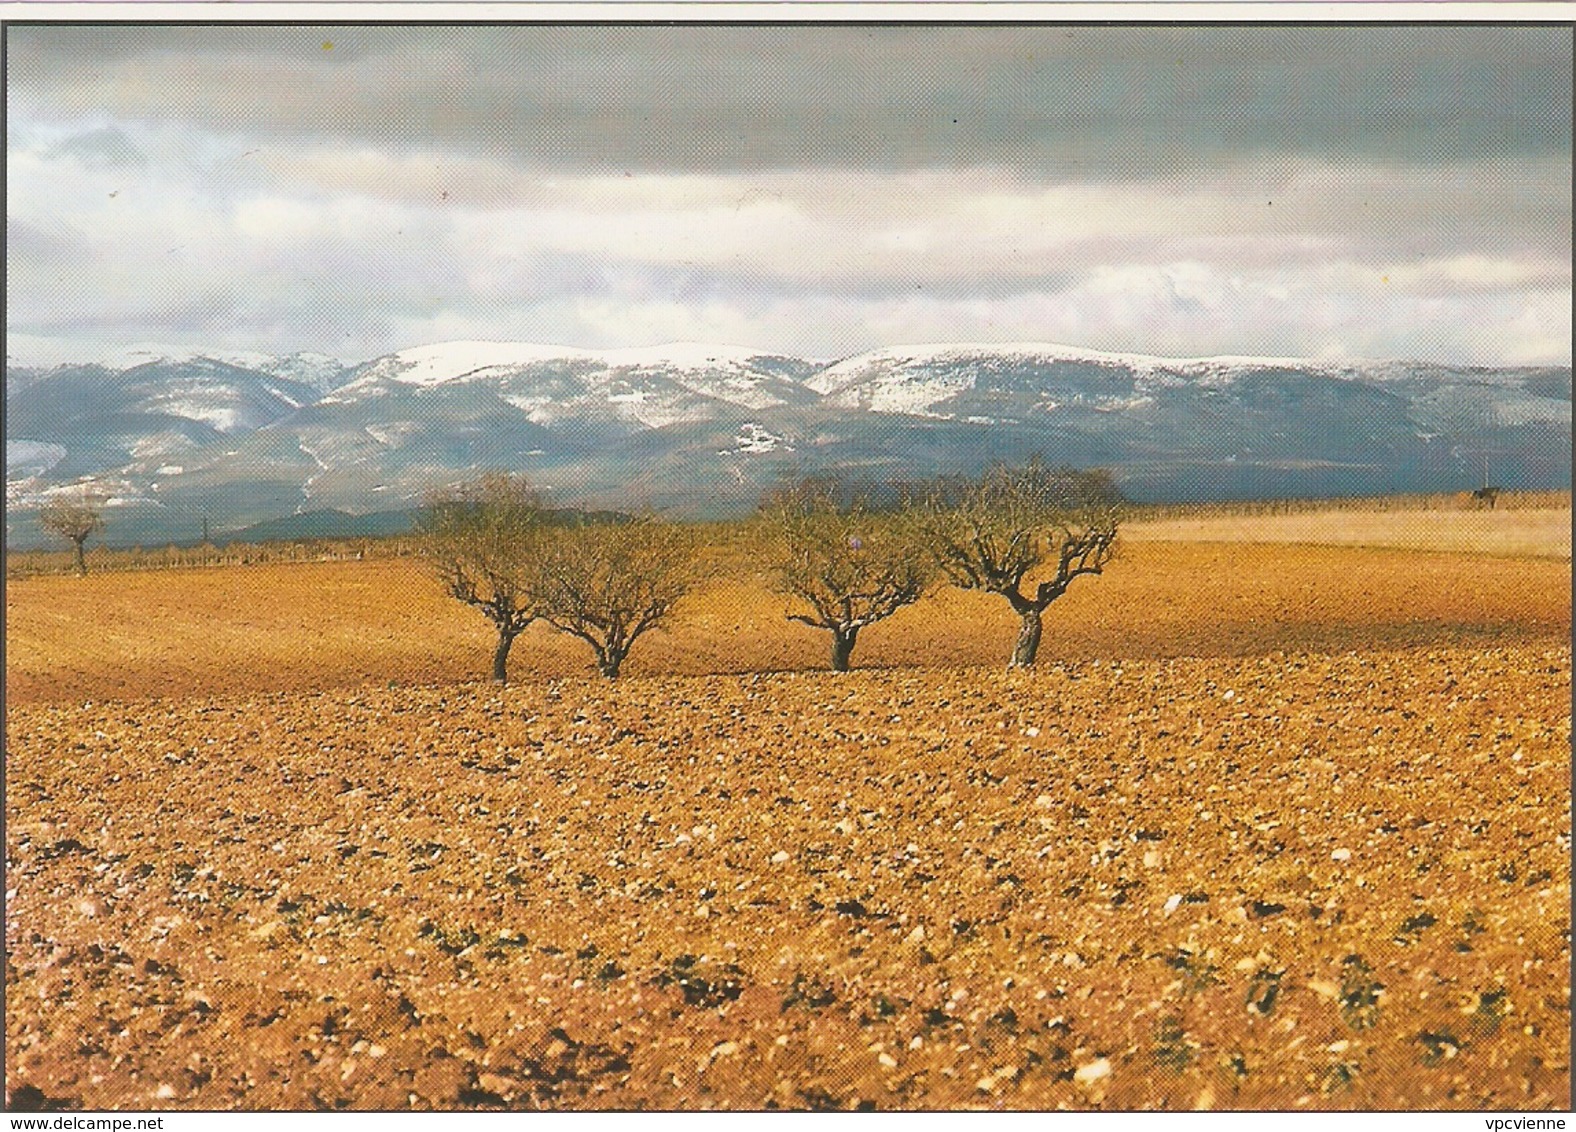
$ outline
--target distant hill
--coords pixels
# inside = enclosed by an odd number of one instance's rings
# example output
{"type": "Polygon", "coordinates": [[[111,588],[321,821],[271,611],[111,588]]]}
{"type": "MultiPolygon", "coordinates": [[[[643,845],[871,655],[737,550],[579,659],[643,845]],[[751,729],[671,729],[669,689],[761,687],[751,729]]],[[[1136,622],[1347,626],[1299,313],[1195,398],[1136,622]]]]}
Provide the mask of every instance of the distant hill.
{"type": "Polygon", "coordinates": [[[1246,357],[1171,359],[1042,343],[901,345],[826,363],[737,347],[684,343],[630,350],[592,351],[533,343],[461,342],[413,348],[353,366],[314,354],[275,359],[259,355],[129,357],[114,365],[6,369],[7,545],[27,545],[38,536],[31,514],[53,493],[85,481],[111,499],[109,539],[123,542],[195,537],[206,515],[216,530],[311,531],[324,522],[342,531],[382,531],[430,490],[496,468],[528,474],[555,506],[606,509],[652,506],[703,518],[741,514],[788,476],[828,471],[880,480],[911,480],[1041,453],[1054,462],[1109,467],[1132,499],[1174,501],[1448,491],[1480,487],[1485,465],[1497,487],[1556,490],[1570,487],[1571,367],[1467,367],[1416,361],[1332,362],[1246,357]]]}

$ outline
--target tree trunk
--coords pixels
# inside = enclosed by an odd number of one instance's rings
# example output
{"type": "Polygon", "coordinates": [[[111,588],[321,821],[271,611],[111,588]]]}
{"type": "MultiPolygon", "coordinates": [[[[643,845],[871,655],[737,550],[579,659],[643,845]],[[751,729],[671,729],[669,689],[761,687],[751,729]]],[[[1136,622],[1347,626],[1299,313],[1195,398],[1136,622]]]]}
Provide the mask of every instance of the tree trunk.
{"type": "Polygon", "coordinates": [[[79,576],[86,576],[87,570],[84,554],[84,539],[74,540],[75,548],[75,565],[76,571],[79,576]]]}
{"type": "Polygon", "coordinates": [[[845,630],[834,628],[831,655],[831,670],[841,672],[849,671],[851,655],[856,643],[858,631],[857,627],[845,630]]]}
{"type": "Polygon", "coordinates": [[[1010,668],[1026,668],[1034,665],[1041,638],[1042,628],[1042,613],[1040,609],[1032,607],[1021,612],[1021,623],[1020,632],[1009,664],[1010,668]]]}
{"type": "Polygon", "coordinates": [[[494,682],[501,684],[507,683],[507,661],[514,638],[513,634],[500,632],[493,660],[492,678],[494,682]]]}
{"type": "Polygon", "coordinates": [[[610,648],[603,650],[598,650],[598,661],[597,666],[601,674],[609,680],[616,679],[619,675],[621,664],[627,650],[610,648]]]}

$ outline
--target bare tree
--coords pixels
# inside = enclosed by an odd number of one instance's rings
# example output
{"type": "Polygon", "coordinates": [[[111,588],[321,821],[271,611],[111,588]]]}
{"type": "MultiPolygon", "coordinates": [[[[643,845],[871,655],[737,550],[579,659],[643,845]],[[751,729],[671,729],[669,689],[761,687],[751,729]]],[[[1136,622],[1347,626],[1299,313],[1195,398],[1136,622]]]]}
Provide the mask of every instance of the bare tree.
{"type": "Polygon", "coordinates": [[[614,680],[636,639],[666,621],[677,601],[690,591],[701,575],[691,531],[648,514],[624,521],[588,522],[557,532],[544,551],[537,574],[534,598],[541,617],[553,626],[592,645],[598,672],[614,680]]]}
{"type": "Polygon", "coordinates": [[[1480,507],[1495,508],[1501,488],[1490,485],[1488,453],[1484,452],[1483,457],[1483,485],[1471,493],[1474,502],[1480,507]]]}
{"type": "Polygon", "coordinates": [[[1020,617],[1020,630],[1008,667],[1032,667],[1041,641],[1043,612],[1080,576],[1100,573],[1113,555],[1120,516],[1121,497],[1108,472],[1049,467],[1036,456],[1026,466],[993,466],[980,479],[941,479],[913,505],[934,561],[955,585],[1000,594],[1020,617]]]}
{"type": "Polygon", "coordinates": [[[104,529],[102,513],[103,499],[99,496],[86,491],[74,499],[60,498],[47,503],[40,509],[39,522],[45,532],[67,539],[74,544],[76,573],[86,577],[87,569],[83,547],[88,538],[104,529]]]}
{"type": "Polygon", "coordinates": [[[760,514],[775,538],[776,588],[809,608],[810,613],[789,613],[787,618],[832,633],[830,666],[835,671],[847,671],[859,631],[921,598],[934,573],[906,515],[876,515],[864,497],[850,494],[836,479],[808,479],[763,499],[760,514]]]}
{"type": "Polygon", "coordinates": [[[524,478],[489,472],[478,479],[428,496],[418,524],[418,545],[443,587],[455,599],[479,609],[497,629],[491,677],[500,684],[506,682],[508,657],[514,640],[539,615],[534,602],[537,564],[545,541],[546,517],[539,498],[524,478]]]}

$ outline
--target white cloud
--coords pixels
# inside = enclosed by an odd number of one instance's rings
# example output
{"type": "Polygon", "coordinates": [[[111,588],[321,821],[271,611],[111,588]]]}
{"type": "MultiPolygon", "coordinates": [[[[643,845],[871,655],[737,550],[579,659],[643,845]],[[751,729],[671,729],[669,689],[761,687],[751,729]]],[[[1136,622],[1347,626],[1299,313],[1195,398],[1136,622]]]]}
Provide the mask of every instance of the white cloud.
{"type": "Polygon", "coordinates": [[[104,133],[105,122],[22,123],[9,151],[8,219],[36,237],[10,267],[8,320],[13,351],[80,359],[88,344],[157,339],[200,346],[281,351],[315,349],[353,358],[449,337],[517,337],[602,347],[681,339],[719,339],[823,357],[905,340],[1045,339],[1165,354],[1355,352],[1481,362],[1567,360],[1570,352],[1569,164],[1409,168],[1285,159],[1221,165],[1204,175],[1069,182],[988,167],[894,171],[829,168],[762,173],[562,173],[485,157],[356,147],[272,150],[232,138],[122,122],[113,129],[145,162],[110,165],[61,142],[104,133]]]}

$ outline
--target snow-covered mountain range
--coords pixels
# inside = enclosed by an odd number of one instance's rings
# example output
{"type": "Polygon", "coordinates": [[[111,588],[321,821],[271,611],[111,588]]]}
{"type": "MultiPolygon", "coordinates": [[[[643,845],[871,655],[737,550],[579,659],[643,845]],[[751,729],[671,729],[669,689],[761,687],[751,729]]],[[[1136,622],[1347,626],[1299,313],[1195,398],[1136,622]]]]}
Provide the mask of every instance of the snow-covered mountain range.
{"type": "Polygon", "coordinates": [[[122,540],[185,537],[208,515],[217,529],[325,508],[362,512],[409,507],[431,489],[493,467],[525,472],[564,505],[669,507],[695,514],[737,513],[786,476],[825,471],[901,481],[1041,453],[1051,460],[1110,467],[1135,498],[1166,499],[1445,490],[1478,486],[1484,462],[1502,486],[1570,486],[1571,368],[1480,368],[1394,361],[1332,363],[1249,357],[1171,359],[1042,343],[901,345],[827,363],[739,347],[690,343],[611,351],[517,342],[452,342],[407,349],[357,365],[310,353],[279,357],[135,348],[108,362],[43,369],[6,364],[7,539],[26,541],[29,512],[49,497],[87,483],[111,498],[122,540]]]}
{"type": "Polygon", "coordinates": [[[402,351],[373,362],[353,381],[325,399],[336,404],[387,394],[396,384],[430,388],[461,385],[483,388],[521,411],[533,422],[545,425],[568,420],[605,418],[624,423],[632,429],[658,428],[679,422],[710,419],[720,404],[759,409],[814,400],[804,382],[817,368],[811,363],[734,347],[679,342],[647,349],[624,349],[594,352],[565,347],[503,342],[453,342],[402,351]]]}

